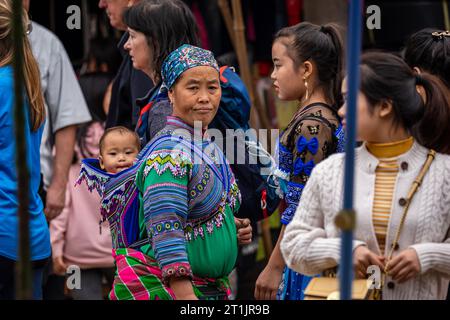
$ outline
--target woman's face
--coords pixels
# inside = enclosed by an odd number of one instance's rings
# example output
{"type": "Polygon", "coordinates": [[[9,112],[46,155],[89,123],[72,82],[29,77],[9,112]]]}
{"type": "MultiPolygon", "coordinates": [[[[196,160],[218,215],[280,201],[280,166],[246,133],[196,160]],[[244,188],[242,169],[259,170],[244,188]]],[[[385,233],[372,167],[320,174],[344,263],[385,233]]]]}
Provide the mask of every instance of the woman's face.
{"type": "Polygon", "coordinates": [[[290,58],[287,51],[287,47],[283,44],[281,40],[276,40],[272,47],[272,57],[274,68],[270,78],[274,81],[274,87],[279,99],[284,100],[300,100],[305,93],[305,88],[301,66],[296,70],[294,65],[294,61],[290,58]]]}
{"type": "Polygon", "coordinates": [[[124,46],[124,49],[128,51],[133,63],[134,68],[142,71],[151,77],[150,67],[151,55],[151,50],[148,44],[146,36],[141,32],[128,28],[130,36],[124,46]]]}
{"type": "MultiPolygon", "coordinates": [[[[379,141],[382,134],[381,130],[384,126],[382,124],[383,120],[378,116],[378,112],[377,108],[373,108],[368,101],[365,95],[359,90],[357,100],[357,129],[356,133],[358,141],[377,142],[379,141]]],[[[342,84],[342,94],[344,98],[344,103],[338,112],[340,116],[343,120],[343,126],[346,127],[347,103],[347,79],[345,78],[342,84]]]]}
{"type": "Polygon", "coordinates": [[[199,66],[187,70],[180,76],[169,91],[169,98],[173,105],[173,115],[182,119],[193,127],[195,121],[201,121],[203,129],[207,127],[213,119],[217,111],[221,97],[221,89],[219,79],[219,73],[214,68],[207,66],[199,66]]]}

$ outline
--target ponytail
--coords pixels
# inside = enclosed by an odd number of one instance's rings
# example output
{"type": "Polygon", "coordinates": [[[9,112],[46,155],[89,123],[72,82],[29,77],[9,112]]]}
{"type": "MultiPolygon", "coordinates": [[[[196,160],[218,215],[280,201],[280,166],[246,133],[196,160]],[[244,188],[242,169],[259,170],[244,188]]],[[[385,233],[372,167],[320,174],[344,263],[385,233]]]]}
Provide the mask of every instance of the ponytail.
{"type": "Polygon", "coordinates": [[[412,129],[413,134],[419,143],[429,148],[431,148],[441,153],[450,154],[450,95],[449,91],[442,81],[437,77],[427,73],[416,75],[416,85],[425,91],[424,100],[424,112],[422,118],[412,129]]]}
{"type": "Polygon", "coordinates": [[[339,108],[343,103],[343,99],[341,91],[341,85],[343,80],[344,64],[344,53],[343,42],[338,29],[337,25],[332,23],[321,26],[321,31],[330,36],[332,42],[337,53],[337,60],[336,71],[335,75],[331,79],[331,85],[332,95],[334,99],[334,104],[339,108]]]}

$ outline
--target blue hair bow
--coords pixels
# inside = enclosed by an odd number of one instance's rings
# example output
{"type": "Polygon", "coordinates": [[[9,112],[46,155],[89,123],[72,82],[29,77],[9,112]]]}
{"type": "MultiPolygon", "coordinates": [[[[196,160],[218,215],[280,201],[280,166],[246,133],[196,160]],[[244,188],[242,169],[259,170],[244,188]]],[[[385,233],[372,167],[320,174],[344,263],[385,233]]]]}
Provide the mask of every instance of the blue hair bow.
{"type": "Polygon", "coordinates": [[[298,175],[303,172],[307,175],[309,176],[311,173],[315,165],[313,161],[314,160],[311,160],[305,164],[303,162],[301,159],[297,159],[295,162],[294,167],[294,175],[298,175]]]}
{"type": "Polygon", "coordinates": [[[302,136],[298,139],[297,144],[297,148],[298,152],[302,152],[306,149],[307,149],[314,155],[317,153],[319,145],[317,138],[315,137],[308,141],[305,137],[302,136]]]}

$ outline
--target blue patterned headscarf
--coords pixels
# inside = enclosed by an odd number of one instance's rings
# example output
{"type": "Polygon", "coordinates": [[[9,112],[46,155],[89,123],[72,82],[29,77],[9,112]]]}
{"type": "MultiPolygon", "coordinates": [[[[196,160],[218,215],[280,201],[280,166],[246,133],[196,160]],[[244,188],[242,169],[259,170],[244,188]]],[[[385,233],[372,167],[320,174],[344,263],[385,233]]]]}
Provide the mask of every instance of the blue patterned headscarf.
{"type": "Polygon", "coordinates": [[[182,73],[191,68],[199,66],[211,66],[219,72],[219,68],[216,60],[211,52],[201,48],[186,44],[184,44],[173,51],[167,56],[162,65],[162,77],[163,85],[169,90],[182,73]]]}

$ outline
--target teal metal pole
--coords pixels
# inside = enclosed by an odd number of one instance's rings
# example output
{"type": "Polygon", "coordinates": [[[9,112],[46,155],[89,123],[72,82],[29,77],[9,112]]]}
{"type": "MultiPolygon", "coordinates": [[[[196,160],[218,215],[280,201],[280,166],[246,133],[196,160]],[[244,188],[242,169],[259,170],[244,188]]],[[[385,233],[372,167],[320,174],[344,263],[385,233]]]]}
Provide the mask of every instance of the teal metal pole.
{"type": "Polygon", "coordinates": [[[353,272],[352,253],[353,231],[355,224],[355,213],[353,209],[354,167],[355,146],[356,134],[356,108],[357,96],[359,88],[359,68],[361,44],[362,8],[362,0],[350,0],[349,21],[349,31],[347,57],[347,76],[348,90],[346,120],[347,124],[346,131],[346,150],[345,163],[344,192],[343,211],[338,215],[337,224],[342,229],[341,258],[339,270],[340,278],[340,298],[343,300],[351,300],[353,272]]]}

